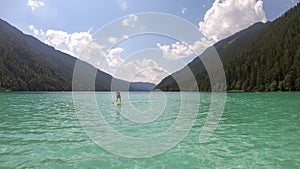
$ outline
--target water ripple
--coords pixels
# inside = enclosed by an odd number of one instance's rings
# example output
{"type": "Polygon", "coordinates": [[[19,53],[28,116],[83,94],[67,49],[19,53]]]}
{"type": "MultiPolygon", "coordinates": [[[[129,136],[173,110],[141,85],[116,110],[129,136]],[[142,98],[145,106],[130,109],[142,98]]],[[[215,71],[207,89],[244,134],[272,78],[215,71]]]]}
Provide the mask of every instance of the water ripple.
{"type": "MultiPolygon", "coordinates": [[[[87,135],[77,119],[77,115],[73,106],[71,93],[0,93],[0,156],[1,168],[123,168],[247,168],[299,168],[300,164],[299,154],[300,150],[300,145],[299,141],[300,129],[299,121],[300,97],[299,93],[228,93],[225,111],[217,128],[208,142],[201,144],[198,141],[200,133],[209,111],[210,93],[200,93],[200,108],[198,112],[196,122],[186,138],[175,147],[164,154],[146,159],[128,159],[113,155],[95,144],[87,135]]],[[[112,93],[96,93],[99,109],[111,127],[122,133],[132,137],[148,138],[165,131],[172,125],[178,116],[180,105],[180,93],[165,94],[173,102],[168,102],[162,115],[156,120],[148,124],[137,124],[123,117],[120,111],[133,111],[125,102],[119,107],[112,105],[112,93]]],[[[148,93],[133,94],[131,98],[132,105],[138,105],[137,110],[142,110],[148,108],[150,104],[138,98],[147,98],[148,93]]],[[[196,111],[187,108],[185,112],[196,111]]],[[[191,97],[197,93],[190,93],[191,97]]],[[[105,124],[97,124],[101,127],[105,124]]],[[[154,104],[160,103],[156,100],[154,104]]],[[[117,141],[112,139],[112,143],[117,141]]]]}

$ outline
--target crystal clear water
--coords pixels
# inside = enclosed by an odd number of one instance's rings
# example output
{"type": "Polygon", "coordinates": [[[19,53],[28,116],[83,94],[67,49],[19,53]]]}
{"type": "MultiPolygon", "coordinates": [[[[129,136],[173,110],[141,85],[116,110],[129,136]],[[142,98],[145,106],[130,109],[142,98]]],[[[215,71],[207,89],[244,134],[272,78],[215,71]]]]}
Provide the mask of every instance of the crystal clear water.
{"type": "MultiPolygon", "coordinates": [[[[147,93],[122,93],[122,106],[113,105],[114,93],[96,93],[96,105],[99,112],[95,114],[94,122],[89,122],[90,119],[80,115],[74,104],[71,93],[0,93],[0,168],[293,168],[300,168],[300,144],[299,140],[300,132],[300,93],[228,93],[224,112],[218,124],[209,141],[204,143],[199,143],[199,135],[209,113],[211,93],[185,93],[186,97],[182,101],[182,93],[166,93],[158,96],[147,93]],[[114,154],[107,149],[114,147],[129,154],[149,153],[153,150],[164,150],[164,141],[176,142],[176,138],[171,137],[189,130],[187,135],[174,147],[167,151],[147,158],[128,158],[114,154]],[[102,117],[113,130],[129,137],[153,140],[149,146],[142,149],[136,149],[135,145],[116,139],[109,134],[107,130],[102,130],[105,126],[98,117],[102,117]],[[162,144],[157,146],[155,141],[157,134],[168,131],[181,115],[183,119],[181,128],[176,128],[175,133],[168,138],[162,138],[162,144]],[[96,144],[97,138],[87,135],[87,128],[82,127],[86,122],[96,129],[93,133],[100,139],[108,138],[104,148],[96,144]],[[195,123],[191,124],[191,118],[195,117],[195,123]],[[156,111],[145,111],[151,109],[156,111]],[[191,131],[188,126],[192,126],[191,131]]],[[[90,104],[81,104],[81,108],[87,112],[92,112],[90,104]]],[[[80,103],[91,102],[86,98],[87,93],[82,93],[80,103]]]]}

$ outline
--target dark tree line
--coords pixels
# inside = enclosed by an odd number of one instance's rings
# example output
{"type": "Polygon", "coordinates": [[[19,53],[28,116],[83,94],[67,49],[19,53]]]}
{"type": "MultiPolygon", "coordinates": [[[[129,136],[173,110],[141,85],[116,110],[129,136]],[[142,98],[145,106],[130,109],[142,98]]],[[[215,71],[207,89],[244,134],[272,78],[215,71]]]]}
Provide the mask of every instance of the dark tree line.
{"type": "MultiPolygon", "coordinates": [[[[24,34],[6,22],[0,19],[0,91],[72,91],[73,74],[75,63],[81,68],[80,74],[74,80],[76,86],[74,90],[83,91],[97,90],[98,91],[107,91],[111,90],[113,76],[110,75],[97,69],[91,65],[83,61],[81,61],[71,56],[56,50],[52,47],[45,44],[33,37],[24,34]],[[93,77],[94,76],[95,84],[90,84],[89,77],[93,77]]],[[[114,82],[118,85],[118,89],[125,90],[132,90],[144,91],[151,90],[155,84],[138,82],[132,83],[118,79],[114,79],[114,82]]]]}
{"type": "Polygon", "coordinates": [[[258,91],[300,91],[300,14],[300,6],[299,5],[289,11],[280,18],[273,22],[260,32],[244,47],[242,52],[235,57],[226,68],[226,74],[228,82],[228,89],[231,90],[258,91]]]}
{"type": "MultiPolygon", "coordinates": [[[[300,6],[300,2],[298,5],[273,22],[269,22],[265,24],[258,23],[219,42],[214,45],[215,48],[219,54],[225,70],[227,84],[227,88],[230,92],[234,90],[241,91],[300,91],[300,6]]],[[[181,83],[190,83],[192,79],[184,74],[184,69],[190,68],[194,75],[197,81],[198,89],[201,91],[210,91],[211,87],[208,75],[199,57],[197,57],[183,69],[165,78],[156,88],[168,91],[178,91],[179,89],[177,83],[172,77],[181,76],[181,83]]],[[[200,57],[205,57],[209,52],[205,51],[200,57]]],[[[189,86],[188,90],[193,90],[193,87],[189,86]]]]}

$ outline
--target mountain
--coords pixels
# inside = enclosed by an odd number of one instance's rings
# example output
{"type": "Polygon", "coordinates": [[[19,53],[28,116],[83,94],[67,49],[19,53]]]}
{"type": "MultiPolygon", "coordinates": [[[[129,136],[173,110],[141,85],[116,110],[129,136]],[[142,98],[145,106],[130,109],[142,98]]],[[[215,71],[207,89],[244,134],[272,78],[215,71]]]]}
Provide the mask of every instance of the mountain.
{"type": "Polygon", "coordinates": [[[195,77],[199,91],[210,91],[211,89],[209,76],[201,60],[209,57],[214,49],[219,55],[225,71],[227,87],[229,91],[300,91],[300,19],[300,2],[298,5],[287,12],[282,16],[276,20],[265,24],[261,23],[257,23],[225,39],[218,42],[209,48],[187,65],[187,66],[162,80],[155,88],[166,91],[175,91],[184,90],[191,91],[195,90],[195,84],[190,83],[195,77]],[[186,70],[190,70],[193,74],[188,74],[186,70]],[[182,87],[179,89],[178,84],[182,87]]]}
{"type": "Polygon", "coordinates": [[[37,39],[29,35],[26,35],[6,22],[0,19],[0,91],[8,90],[9,91],[71,91],[72,89],[72,81],[76,82],[73,89],[85,91],[88,90],[107,91],[120,89],[123,90],[128,90],[130,85],[130,90],[149,90],[149,86],[142,83],[130,83],[126,81],[114,78],[110,75],[97,69],[91,65],[75,58],[69,55],[54,49],[54,48],[43,43],[37,39]],[[80,66],[80,70],[73,78],[74,67],[75,65],[80,66]],[[113,81],[114,86],[111,85],[113,81]]]}
{"type": "Polygon", "coordinates": [[[150,91],[154,89],[156,85],[152,83],[146,82],[132,82],[130,83],[130,87],[129,89],[133,91],[143,91],[147,90],[145,91],[150,91]]]}

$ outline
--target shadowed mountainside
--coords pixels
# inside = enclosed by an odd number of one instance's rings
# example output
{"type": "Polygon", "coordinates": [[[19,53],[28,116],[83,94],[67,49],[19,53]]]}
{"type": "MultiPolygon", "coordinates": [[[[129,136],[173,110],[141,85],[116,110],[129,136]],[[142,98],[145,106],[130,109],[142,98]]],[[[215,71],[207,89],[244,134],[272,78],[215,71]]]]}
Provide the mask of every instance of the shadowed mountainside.
{"type": "Polygon", "coordinates": [[[116,85],[117,83],[118,89],[125,90],[136,90],[140,91],[153,89],[155,85],[150,83],[137,82],[132,83],[114,78],[110,75],[97,69],[91,65],[75,58],[69,55],[54,49],[54,48],[43,43],[30,35],[26,35],[6,22],[0,19],[0,91],[72,91],[72,81],[74,68],[76,61],[82,68],[84,73],[89,73],[95,76],[95,84],[87,84],[86,78],[87,74],[83,74],[82,78],[76,80],[76,90],[83,90],[83,91],[95,89],[97,91],[102,91],[117,90],[111,88],[111,83],[113,79],[116,85]]]}

